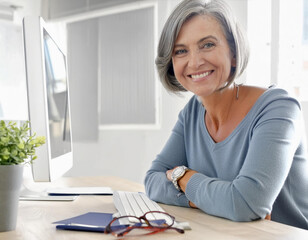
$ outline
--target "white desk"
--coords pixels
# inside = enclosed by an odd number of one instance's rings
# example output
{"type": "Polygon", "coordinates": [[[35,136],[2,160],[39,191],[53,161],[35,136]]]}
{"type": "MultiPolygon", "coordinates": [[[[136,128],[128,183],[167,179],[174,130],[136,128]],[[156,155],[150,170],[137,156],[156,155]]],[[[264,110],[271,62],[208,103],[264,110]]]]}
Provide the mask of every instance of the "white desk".
{"type": "MultiPolygon", "coordinates": [[[[0,240],[37,240],[62,239],[60,240],[72,239],[76,240],[115,239],[112,235],[107,235],[99,233],[79,232],[75,231],[57,230],[52,222],[68,218],[90,212],[108,212],[112,213],[116,211],[112,200],[112,196],[81,196],[73,202],[52,202],[20,201],[19,208],[17,227],[15,231],[0,233],[0,240]]],[[[228,220],[210,216],[199,210],[165,205],[161,204],[162,207],[179,221],[188,221],[193,229],[182,234],[171,231],[144,237],[136,239],[175,239],[179,240],[184,239],[190,240],[199,239],[229,240],[238,239],[254,239],[283,240],[288,239],[293,240],[308,239],[308,231],[266,220],[244,223],[233,222],[228,220]]],[[[63,186],[111,186],[114,190],[137,191],[143,191],[144,187],[140,184],[114,177],[84,177],[80,178],[63,178],[51,184],[56,187],[63,186]]]]}

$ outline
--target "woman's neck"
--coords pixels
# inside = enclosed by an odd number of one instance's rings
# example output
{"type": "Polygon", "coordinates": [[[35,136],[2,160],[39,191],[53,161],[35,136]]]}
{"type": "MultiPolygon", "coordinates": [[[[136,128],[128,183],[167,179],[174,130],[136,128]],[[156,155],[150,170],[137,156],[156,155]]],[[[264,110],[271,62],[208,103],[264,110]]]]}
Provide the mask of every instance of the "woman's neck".
{"type": "Polygon", "coordinates": [[[239,94],[240,86],[235,84],[231,84],[228,88],[218,91],[210,96],[209,96],[205,98],[201,98],[204,108],[205,106],[207,116],[213,123],[217,122],[216,126],[217,125],[218,125],[225,122],[229,120],[233,109],[236,104],[239,100],[240,96],[239,94]]]}
{"type": "Polygon", "coordinates": [[[240,97],[239,92],[239,86],[235,85],[231,85],[231,86],[206,98],[202,99],[202,102],[206,110],[205,119],[205,123],[208,130],[214,141],[220,141],[224,139],[232,132],[234,128],[234,124],[237,118],[236,113],[237,115],[237,109],[240,97]]]}

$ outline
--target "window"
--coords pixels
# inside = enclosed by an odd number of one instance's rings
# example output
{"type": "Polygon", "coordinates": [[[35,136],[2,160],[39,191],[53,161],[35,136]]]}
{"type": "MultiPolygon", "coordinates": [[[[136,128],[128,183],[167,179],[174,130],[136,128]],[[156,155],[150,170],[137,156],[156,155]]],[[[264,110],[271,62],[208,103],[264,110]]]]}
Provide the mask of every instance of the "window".
{"type": "Polygon", "coordinates": [[[242,22],[247,21],[247,33],[250,45],[251,54],[249,64],[247,70],[247,84],[266,87],[270,85],[275,84],[286,89],[301,100],[308,100],[308,95],[304,93],[308,92],[308,0],[300,0],[296,1],[290,0],[248,0],[239,1],[240,5],[245,8],[244,2],[247,6],[247,16],[244,15],[242,22]]]}
{"type": "MultiPolygon", "coordinates": [[[[293,0],[285,1],[280,1],[278,2],[279,6],[279,53],[278,84],[281,85],[287,89],[301,100],[308,100],[307,92],[308,90],[308,33],[307,29],[308,19],[308,0],[291,1],[293,0]]],[[[274,3],[278,1],[273,1],[274,3]]]]}
{"type": "Polygon", "coordinates": [[[79,130],[74,133],[75,140],[82,139],[94,139],[98,137],[98,129],[150,129],[159,127],[159,84],[157,83],[154,63],[155,57],[156,33],[156,2],[151,2],[129,4],[123,7],[119,6],[111,9],[103,9],[93,14],[88,13],[82,16],[81,20],[76,17],[71,21],[67,21],[67,46],[72,108],[73,127],[79,130]]]}
{"type": "Polygon", "coordinates": [[[99,67],[100,71],[99,82],[100,83],[99,90],[99,122],[101,126],[112,125],[138,125],[155,124],[156,120],[156,107],[154,61],[154,9],[151,7],[106,16],[99,18],[99,67]]]}
{"type": "MultiPolygon", "coordinates": [[[[267,87],[271,85],[271,78],[273,67],[271,64],[271,57],[273,49],[274,43],[271,44],[272,38],[271,15],[272,17],[271,6],[271,1],[265,0],[252,0],[246,1],[239,1],[239,4],[244,5],[243,2],[246,2],[247,6],[247,35],[249,43],[250,53],[250,57],[249,62],[247,68],[247,84],[256,86],[267,87]]],[[[242,25],[245,20],[245,18],[242,19],[242,25]]]]}
{"type": "Polygon", "coordinates": [[[302,99],[307,101],[308,99],[308,95],[303,93],[307,93],[308,89],[308,0],[303,0],[303,9],[302,28],[303,32],[302,39],[302,51],[301,51],[303,55],[302,56],[302,84],[300,93],[302,99]]]}

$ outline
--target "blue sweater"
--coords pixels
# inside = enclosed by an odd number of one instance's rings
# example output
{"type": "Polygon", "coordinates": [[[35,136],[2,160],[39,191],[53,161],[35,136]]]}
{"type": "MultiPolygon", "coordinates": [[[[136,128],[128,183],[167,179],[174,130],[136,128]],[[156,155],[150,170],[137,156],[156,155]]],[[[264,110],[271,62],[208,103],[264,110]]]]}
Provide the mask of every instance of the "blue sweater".
{"type": "Polygon", "coordinates": [[[270,213],[272,220],[302,228],[308,229],[308,165],[306,144],[303,132],[304,128],[300,104],[285,91],[277,88],[270,88],[260,97],[245,117],[231,134],[221,142],[215,143],[206,129],[204,118],[206,110],[194,95],[181,112],[170,137],[162,151],[153,162],[151,167],[146,175],[145,182],[146,192],[151,199],[162,203],[189,207],[189,200],[206,213],[236,221],[250,221],[263,218],[270,213]],[[166,177],[166,171],[180,165],[184,165],[198,172],[192,176],[187,185],[185,194],[176,190],[172,183],[166,177]]]}

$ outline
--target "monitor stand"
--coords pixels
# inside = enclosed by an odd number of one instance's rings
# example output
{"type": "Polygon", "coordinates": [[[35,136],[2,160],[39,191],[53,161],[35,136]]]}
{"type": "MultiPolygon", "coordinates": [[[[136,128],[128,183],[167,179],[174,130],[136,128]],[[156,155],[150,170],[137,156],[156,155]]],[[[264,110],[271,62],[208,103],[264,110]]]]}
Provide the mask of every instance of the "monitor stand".
{"type": "Polygon", "coordinates": [[[20,193],[19,198],[20,201],[73,201],[81,195],[113,195],[113,190],[109,187],[65,187],[67,186],[61,187],[54,187],[50,188],[46,182],[34,182],[32,176],[31,169],[25,167],[24,171],[23,182],[20,193]],[[34,187],[34,191],[30,189],[34,187]],[[30,186],[30,188],[27,187],[30,186]]]}
{"type": "Polygon", "coordinates": [[[21,201],[73,201],[79,196],[72,196],[74,195],[66,196],[50,196],[46,190],[47,186],[48,188],[49,182],[34,182],[32,175],[31,166],[29,165],[25,165],[24,167],[23,180],[20,192],[19,199],[21,201]]]}
{"type": "Polygon", "coordinates": [[[68,195],[62,196],[54,195],[50,195],[45,191],[41,192],[33,191],[29,189],[23,184],[21,188],[19,200],[22,201],[73,201],[79,196],[77,195],[68,195]]]}

